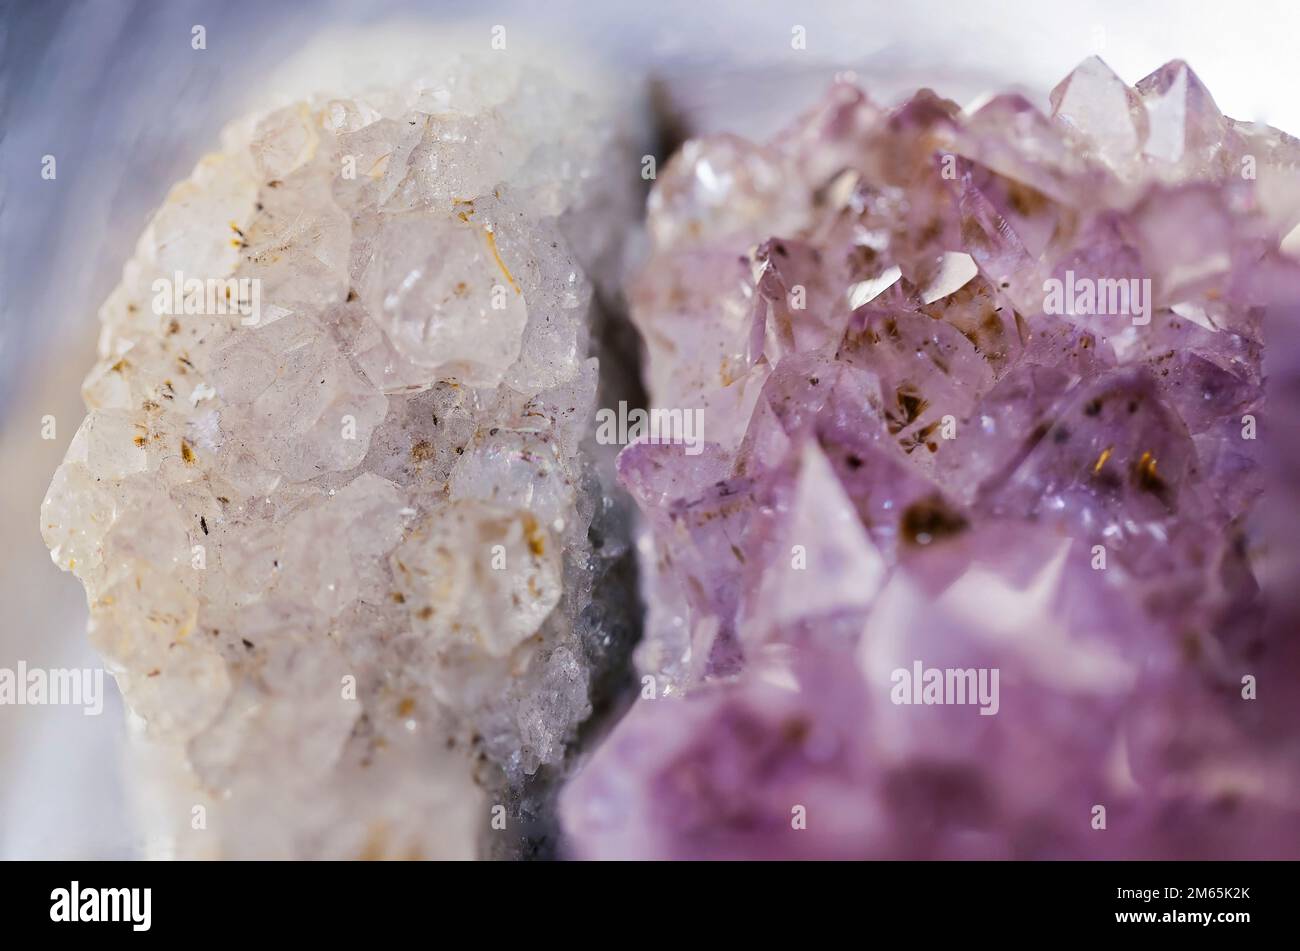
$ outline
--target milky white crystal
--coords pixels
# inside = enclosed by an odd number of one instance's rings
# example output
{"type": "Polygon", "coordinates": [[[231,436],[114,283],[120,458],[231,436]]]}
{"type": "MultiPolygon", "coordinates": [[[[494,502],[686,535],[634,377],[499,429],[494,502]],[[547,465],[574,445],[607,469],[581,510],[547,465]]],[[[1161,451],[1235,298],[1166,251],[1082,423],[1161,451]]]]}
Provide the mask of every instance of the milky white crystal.
{"type": "Polygon", "coordinates": [[[319,95],[233,125],[154,216],[102,311],[100,358],[83,387],[88,411],[42,505],[42,530],[56,563],[83,581],[90,605],[90,635],[118,680],[140,740],[152,841],[158,854],[222,857],[469,857],[479,853],[497,803],[539,770],[559,764],[576,728],[590,712],[591,634],[583,617],[598,566],[587,531],[603,500],[583,447],[594,405],[598,370],[590,348],[593,261],[612,259],[608,240],[633,212],[636,173],[613,104],[573,90],[551,75],[498,56],[489,62],[424,63],[411,81],[347,97],[319,95]]]}

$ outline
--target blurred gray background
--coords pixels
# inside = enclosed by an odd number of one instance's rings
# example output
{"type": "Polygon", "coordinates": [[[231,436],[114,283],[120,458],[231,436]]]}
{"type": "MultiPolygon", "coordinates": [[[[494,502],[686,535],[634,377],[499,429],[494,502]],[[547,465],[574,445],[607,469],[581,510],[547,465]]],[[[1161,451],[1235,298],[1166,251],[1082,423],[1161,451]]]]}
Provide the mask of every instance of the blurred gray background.
{"type": "MultiPolygon", "coordinates": [[[[170,187],[215,145],[220,128],[268,93],[279,64],[321,35],[397,20],[413,20],[487,42],[491,24],[506,24],[510,39],[543,51],[555,40],[629,83],[656,82],[664,120],[690,132],[725,130],[763,136],[810,102],[836,71],[853,70],[875,100],[888,102],[922,84],[964,104],[987,92],[1014,87],[1045,103],[1049,88],[1086,56],[1097,52],[1130,83],[1172,58],[1185,58],[1207,84],[1224,113],[1300,132],[1295,45],[1300,7],[1294,0],[1206,0],[1054,3],[1037,0],[872,0],[784,3],[729,0],[477,2],[386,0],[0,0],[0,562],[0,666],[85,667],[97,664],[84,639],[85,603],[80,585],[52,565],[38,531],[38,509],[49,481],[84,413],[77,387],[94,359],[97,305],[113,286],[147,219],[170,187]],[[58,422],[58,439],[41,440],[41,418],[50,413],[58,422]],[[205,26],[207,50],[191,49],[191,28],[205,26]],[[44,155],[56,156],[57,179],[40,178],[44,155]],[[807,49],[790,48],[794,25],[806,28],[807,49]]],[[[125,790],[122,709],[110,680],[105,714],[86,718],[77,707],[0,705],[0,858],[114,858],[140,853],[125,790]]]]}

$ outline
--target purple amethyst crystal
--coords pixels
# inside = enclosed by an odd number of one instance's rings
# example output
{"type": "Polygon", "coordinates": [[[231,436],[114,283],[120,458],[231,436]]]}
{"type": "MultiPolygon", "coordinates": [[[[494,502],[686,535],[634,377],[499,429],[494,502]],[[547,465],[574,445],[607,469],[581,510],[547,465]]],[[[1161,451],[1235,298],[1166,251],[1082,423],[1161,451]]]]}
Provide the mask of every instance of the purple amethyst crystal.
{"type": "Polygon", "coordinates": [[[649,201],[650,257],[631,289],[633,317],[646,342],[649,391],[656,407],[702,410],[706,447],[634,443],[619,458],[620,477],[643,513],[642,568],[649,620],[637,657],[643,695],[564,792],[561,808],[571,855],[598,858],[835,858],[1300,857],[1300,691],[1297,410],[1300,400],[1300,142],[1273,129],[1225,118],[1187,65],[1173,61],[1131,88],[1094,58],[1053,89],[1049,116],[1019,96],[1001,95],[968,112],[926,90],[887,110],[845,84],[766,146],[727,136],[687,143],[663,173],[649,201]]]}

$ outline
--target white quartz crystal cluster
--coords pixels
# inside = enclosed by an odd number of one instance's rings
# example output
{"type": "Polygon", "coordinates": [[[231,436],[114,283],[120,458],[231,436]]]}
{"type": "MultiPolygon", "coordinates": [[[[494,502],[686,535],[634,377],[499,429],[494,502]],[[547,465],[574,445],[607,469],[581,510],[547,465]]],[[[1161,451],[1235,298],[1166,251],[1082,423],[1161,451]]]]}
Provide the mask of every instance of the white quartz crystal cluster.
{"type": "Polygon", "coordinates": [[[588,530],[608,502],[586,451],[599,369],[592,353],[593,280],[616,258],[619,232],[635,214],[637,168],[617,109],[538,70],[497,58],[425,68],[407,84],[343,98],[318,96],[228,127],[221,146],[168,194],[103,308],[100,358],[83,387],[88,410],[42,506],[42,530],[56,563],[82,580],[90,603],[90,636],[119,682],[153,777],[145,792],[156,853],[205,857],[470,857],[482,853],[509,796],[558,763],[591,707],[589,690],[599,635],[586,615],[600,566],[588,530]]]}

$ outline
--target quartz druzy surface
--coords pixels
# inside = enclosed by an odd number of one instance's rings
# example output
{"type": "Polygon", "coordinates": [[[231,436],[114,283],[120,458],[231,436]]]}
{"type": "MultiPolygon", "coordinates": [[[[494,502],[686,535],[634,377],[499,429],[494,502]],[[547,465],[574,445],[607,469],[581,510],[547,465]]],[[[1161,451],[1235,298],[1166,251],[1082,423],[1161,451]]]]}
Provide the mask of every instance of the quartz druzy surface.
{"type": "Polygon", "coordinates": [[[141,793],[157,854],[232,857],[460,857],[512,851],[494,839],[520,838],[536,793],[591,710],[589,685],[610,644],[591,599],[620,547],[598,471],[585,451],[599,378],[591,337],[594,280],[606,280],[639,199],[625,111],[602,90],[580,91],[547,73],[500,59],[423,68],[407,85],[302,101],[228,127],[221,146],[168,194],[103,308],[100,359],[83,386],[88,411],[42,506],[42,529],[57,564],[83,581],[91,608],[91,637],[117,678],[141,741],[141,793]]]}
{"type": "Polygon", "coordinates": [[[845,857],[1292,856],[1300,855],[1300,721],[1296,720],[1295,540],[1260,530],[1261,494],[1270,474],[1295,497],[1291,438],[1266,410],[1265,351],[1293,400],[1298,269],[1283,243],[1300,219],[1300,142],[1271,128],[1226,119],[1190,68],[1173,61],[1131,88],[1093,58],[1055,87],[1047,115],[1019,95],[998,95],[965,111],[927,90],[886,109],[846,83],[768,144],[725,135],[687,143],[656,181],[648,209],[652,254],[630,291],[655,406],[702,410],[707,449],[693,456],[681,445],[634,443],[619,456],[619,474],[645,516],[641,552],[649,619],[638,655],[643,697],[565,790],[561,808],[572,854],[590,857],[845,857]]]}

